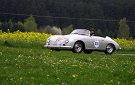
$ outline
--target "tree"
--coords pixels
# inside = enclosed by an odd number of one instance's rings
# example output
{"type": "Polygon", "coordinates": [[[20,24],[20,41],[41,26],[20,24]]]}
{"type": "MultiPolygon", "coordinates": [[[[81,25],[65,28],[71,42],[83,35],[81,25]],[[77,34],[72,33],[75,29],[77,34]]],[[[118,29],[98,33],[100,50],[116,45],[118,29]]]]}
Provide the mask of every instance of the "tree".
{"type": "Polygon", "coordinates": [[[24,32],[24,26],[22,22],[18,21],[18,22],[14,24],[14,31],[20,30],[18,31],[24,32]]]}
{"type": "Polygon", "coordinates": [[[0,30],[2,30],[2,23],[0,21],[0,30]]]}
{"type": "Polygon", "coordinates": [[[96,35],[101,36],[102,36],[102,32],[99,28],[96,32],[96,35]]]}
{"type": "Polygon", "coordinates": [[[25,18],[24,26],[24,30],[28,32],[32,32],[30,31],[36,32],[37,30],[37,25],[33,16],[31,14],[30,17],[29,16],[26,20],[25,18]]]}
{"type": "MultiPolygon", "coordinates": [[[[17,15],[20,14],[31,14],[41,16],[48,16],[46,17],[36,17],[36,23],[37,23],[39,27],[44,26],[50,25],[51,26],[57,26],[61,28],[64,28],[71,24],[75,25],[74,26],[74,28],[84,28],[88,29],[89,27],[93,27],[96,29],[100,28],[100,29],[104,35],[108,35],[111,37],[117,37],[118,33],[113,31],[116,30],[118,30],[119,25],[118,27],[117,19],[120,19],[122,15],[123,16],[128,17],[128,20],[130,21],[134,21],[135,19],[135,0],[91,0],[0,0],[0,10],[1,14],[0,17],[0,21],[4,23],[5,25],[2,26],[6,26],[5,22],[6,22],[10,19],[15,22],[20,21],[24,22],[24,20],[26,16],[25,15],[23,16],[17,15]],[[106,32],[104,31],[108,30],[111,32],[106,32]],[[13,16],[12,13],[16,14],[18,14],[13,16]],[[8,13],[6,14],[3,13],[8,13]]],[[[135,26],[134,22],[129,22],[128,23],[131,31],[130,36],[133,36],[135,39],[135,29],[134,31],[135,26]]],[[[8,27],[3,27],[3,31],[4,29],[6,31],[8,27]]]]}
{"type": "Polygon", "coordinates": [[[127,38],[125,39],[129,38],[130,33],[130,29],[128,25],[127,26],[126,18],[124,18],[120,20],[119,25],[120,25],[119,28],[118,34],[118,38],[127,38]]]}
{"type": "Polygon", "coordinates": [[[69,26],[63,29],[62,32],[64,34],[70,34],[73,30],[73,25],[69,25],[69,26]]]}
{"type": "Polygon", "coordinates": [[[14,25],[11,19],[10,19],[7,24],[8,26],[8,30],[9,28],[10,32],[13,32],[14,31],[14,27],[13,29],[14,25]]]}

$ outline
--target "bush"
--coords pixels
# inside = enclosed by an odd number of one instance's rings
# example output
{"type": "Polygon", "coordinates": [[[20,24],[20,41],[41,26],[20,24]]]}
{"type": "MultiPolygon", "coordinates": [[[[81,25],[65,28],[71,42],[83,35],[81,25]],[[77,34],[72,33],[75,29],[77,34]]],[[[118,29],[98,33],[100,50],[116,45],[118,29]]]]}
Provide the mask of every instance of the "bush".
{"type": "Polygon", "coordinates": [[[41,27],[39,30],[39,32],[44,33],[46,33],[54,35],[61,35],[62,33],[61,29],[55,26],[51,27],[52,26],[43,26],[45,27],[41,27]]]}
{"type": "Polygon", "coordinates": [[[24,31],[24,27],[23,23],[19,21],[17,22],[12,22],[11,18],[8,22],[0,22],[0,30],[2,30],[4,32],[9,32],[7,31],[13,32],[18,30],[22,32],[24,31]]]}

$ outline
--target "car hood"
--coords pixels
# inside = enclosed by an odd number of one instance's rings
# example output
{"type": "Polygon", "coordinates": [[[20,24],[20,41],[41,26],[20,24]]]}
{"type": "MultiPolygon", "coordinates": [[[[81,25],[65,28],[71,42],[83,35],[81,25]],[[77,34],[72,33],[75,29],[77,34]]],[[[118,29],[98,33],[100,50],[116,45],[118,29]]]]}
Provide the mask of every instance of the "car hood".
{"type": "Polygon", "coordinates": [[[53,41],[61,41],[69,39],[73,38],[71,39],[78,39],[78,37],[81,38],[79,37],[84,37],[84,35],[81,35],[73,34],[71,35],[55,35],[50,37],[50,40],[53,41]]]}

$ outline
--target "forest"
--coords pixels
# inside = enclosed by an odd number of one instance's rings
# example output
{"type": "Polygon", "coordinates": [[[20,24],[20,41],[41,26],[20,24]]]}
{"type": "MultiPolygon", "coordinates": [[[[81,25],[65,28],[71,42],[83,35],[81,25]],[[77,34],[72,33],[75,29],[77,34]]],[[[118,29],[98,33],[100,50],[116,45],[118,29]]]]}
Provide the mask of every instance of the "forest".
{"type": "Polygon", "coordinates": [[[60,27],[62,29],[70,25],[73,25],[74,29],[78,28],[85,29],[89,29],[93,28],[97,30],[99,29],[101,30],[103,34],[116,38],[118,34],[119,24],[120,20],[124,18],[126,18],[128,26],[129,26],[130,30],[130,37],[131,37],[135,38],[135,0],[0,0],[0,22],[7,22],[11,19],[14,22],[19,22],[17,21],[23,22],[29,15],[33,15],[34,19],[35,18],[38,28],[39,28],[42,26],[47,26],[47,25],[60,27]]]}

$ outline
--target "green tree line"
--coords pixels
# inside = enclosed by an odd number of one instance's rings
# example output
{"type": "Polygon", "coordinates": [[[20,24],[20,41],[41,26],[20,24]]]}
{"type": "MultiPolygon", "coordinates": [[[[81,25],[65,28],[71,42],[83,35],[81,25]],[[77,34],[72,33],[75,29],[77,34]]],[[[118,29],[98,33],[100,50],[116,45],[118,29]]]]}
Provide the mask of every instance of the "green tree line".
{"type": "Polygon", "coordinates": [[[119,21],[113,21],[93,20],[88,20],[91,19],[96,19],[115,20],[119,20],[125,17],[127,18],[127,23],[129,25],[130,29],[130,36],[134,37],[135,39],[135,22],[128,22],[129,21],[134,21],[135,19],[135,1],[133,0],[0,0],[0,19],[1,22],[7,22],[10,18],[13,22],[17,22],[19,21],[24,22],[25,20],[28,16],[14,15],[6,14],[1,14],[2,13],[9,13],[24,14],[28,15],[33,14],[31,15],[48,16],[54,16],[52,17],[41,17],[35,16],[35,18],[37,25],[38,29],[41,26],[48,25],[53,26],[57,26],[61,28],[67,27],[72,24],[73,24],[74,28],[84,28],[88,29],[93,28],[97,30],[100,29],[102,32],[102,34],[107,35],[113,37],[117,37],[119,26],[119,21]],[[70,17],[68,18],[53,18],[55,17],[70,17]],[[76,18],[78,19],[73,19],[76,18]],[[84,18],[86,19],[81,19],[84,18]]]}

